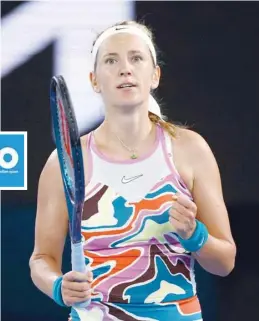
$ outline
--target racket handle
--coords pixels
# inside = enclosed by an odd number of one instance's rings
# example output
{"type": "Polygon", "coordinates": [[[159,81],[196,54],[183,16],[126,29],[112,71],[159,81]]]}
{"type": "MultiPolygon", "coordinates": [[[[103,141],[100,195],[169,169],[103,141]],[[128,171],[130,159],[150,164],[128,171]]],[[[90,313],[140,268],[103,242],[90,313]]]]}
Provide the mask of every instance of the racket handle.
{"type": "MultiPolygon", "coordinates": [[[[85,264],[85,261],[83,247],[83,243],[81,242],[82,243],[71,244],[72,254],[72,270],[78,272],[84,273],[88,270],[85,264]]],[[[89,300],[77,303],[76,302],[73,306],[77,308],[85,308],[90,304],[91,300],[90,298],[89,300]]]]}

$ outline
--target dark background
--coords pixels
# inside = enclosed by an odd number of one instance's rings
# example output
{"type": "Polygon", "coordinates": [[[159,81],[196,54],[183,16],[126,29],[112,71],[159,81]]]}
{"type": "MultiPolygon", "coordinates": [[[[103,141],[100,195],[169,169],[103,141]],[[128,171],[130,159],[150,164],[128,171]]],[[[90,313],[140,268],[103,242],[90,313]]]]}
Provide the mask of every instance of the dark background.
{"type": "MultiPolygon", "coordinates": [[[[225,321],[258,320],[259,311],[258,296],[259,292],[258,233],[259,200],[258,195],[259,159],[259,139],[258,130],[259,108],[258,104],[259,46],[259,4],[255,2],[158,2],[138,1],[135,6],[138,19],[144,20],[154,30],[157,47],[162,51],[161,58],[163,62],[162,79],[157,95],[162,101],[164,113],[172,120],[187,124],[202,135],[207,140],[215,155],[221,171],[224,195],[230,218],[233,235],[238,249],[235,269],[228,277],[222,278],[210,275],[197,266],[198,289],[203,309],[204,321],[225,321]]],[[[67,320],[68,310],[60,308],[33,286],[30,277],[28,262],[33,246],[37,183],[42,168],[54,146],[50,134],[49,93],[49,81],[52,75],[52,60],[53,46],[50,45],[26,63],[2,79],[2,131],[28,131],[28,191],[2,191],[2,321],[20,321],[67,320]]],[[[6,1],[1,3],[2,17],[22,3],[6,1]]],[[[69,246],[65,252],[65,269],[69,269],[69,246]]]]}

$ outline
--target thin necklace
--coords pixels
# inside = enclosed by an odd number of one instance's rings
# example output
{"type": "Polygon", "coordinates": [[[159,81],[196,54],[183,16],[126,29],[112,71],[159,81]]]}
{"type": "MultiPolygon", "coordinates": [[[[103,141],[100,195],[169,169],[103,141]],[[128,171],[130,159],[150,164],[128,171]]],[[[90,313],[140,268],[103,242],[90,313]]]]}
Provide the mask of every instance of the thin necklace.
{"type": "MultiPolygon", "coordinates": [[[[130,158],[133,159],[137,159],[138,157],[137,149],[135,148],[131,148],[125,144],[119,136],[114,132],[113,133],[119,141],[124,148],[128,150],[131,154],[130,158]]],[[[149,133],[150,134],[151,130],[152,132],[153,127],[152,125],[149,133]]]]}
{"type": "Polygon", "coordinates": [[[114,134],[124,148],[126,148],[131,154],[130,158],[132,159],[136,159],[138,158],[137,154],[137,150],[135,149],[133,149],[126,145],[119,137],[115,132],[114,134]]]}

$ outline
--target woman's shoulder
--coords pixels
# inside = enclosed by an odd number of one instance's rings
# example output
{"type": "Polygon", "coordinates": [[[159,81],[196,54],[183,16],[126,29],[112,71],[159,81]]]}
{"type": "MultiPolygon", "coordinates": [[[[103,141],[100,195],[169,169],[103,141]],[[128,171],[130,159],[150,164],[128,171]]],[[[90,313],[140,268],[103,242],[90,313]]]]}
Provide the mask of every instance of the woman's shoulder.
{"type": "Polygon", "coordinates": [[[194,178],[198,168],[208,161],[207,160],[211,161],[211,157],[212,153],[208,144],[204,138],[198,133],[192,130],[184,128],[178,127],[176,131],[175,139],[172,140],[172,145],[174,157],[174,163],[180,175],[188,187],[190,191],[192,191],[194,178]]]}
{"type": "Polygon", "coordinates": [[[177,132],[177,136],[173,143],[174,154],[176,163],[182,168],[188,168],[192,175],[194,177],[205,171],[209,168],[211,169],[217,169],[217,162],[213,152],[211,148],[205,138],[200,134],[195,131],[189,129],[183,128],[178,128],[177,132]]]}
{"type": "MultiPolygon", "coordinates": [[[[42,174],[46,172],[47,175],[54,175],[58,174],[60,166],[59,164],[59,160],[58,156],[57,149],[54,149],[50,154],[47,159],[42,170],[42,174]]],[[[82,150],[82,152],[84,155],[87,149],[86,147],[88,142],[89,136],[91,134],[87,134],[80,137],[81,146],[82,150]]]]}
{"type": "Polygon", "coordinates": [[[46,179],[51,178],[52,180],[56,177],[60,176],[60,172],[59,161],[57,151],[57,149],[54,149],[50,154],[47,159],[42,169],[40,176],[40,180],[44,178],[46,179]]]}
{"type": "Polygon", "coordinates": [[[201,152],[202,153],[207,152],[211,149],[210,148],[206,140],[202,135],[195,131],[190,129],[186,128],[177,127],[176,132],[176,136],[174,141],[174,145],[175,147],[179,147],[183,151],[189,155],[195,156],[195,155],[199,156],[201,152]]]}

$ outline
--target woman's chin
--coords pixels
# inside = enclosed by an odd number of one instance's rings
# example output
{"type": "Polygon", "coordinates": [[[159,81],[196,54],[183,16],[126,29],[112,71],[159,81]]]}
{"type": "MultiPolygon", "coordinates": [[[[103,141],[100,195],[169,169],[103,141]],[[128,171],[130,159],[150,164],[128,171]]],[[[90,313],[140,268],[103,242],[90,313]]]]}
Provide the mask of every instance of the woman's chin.
{"type": "Polygon", "coordinates": [[[117,101],[114,105],[120,108],[127,109],[131,109],[139,106],[142,105],[143,101],[142,99],[138,98],[130,98],[126,99],[121,99],[117,101]]]}

